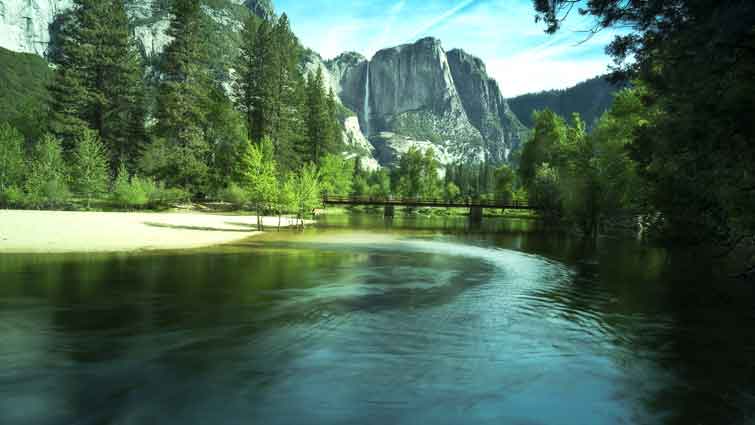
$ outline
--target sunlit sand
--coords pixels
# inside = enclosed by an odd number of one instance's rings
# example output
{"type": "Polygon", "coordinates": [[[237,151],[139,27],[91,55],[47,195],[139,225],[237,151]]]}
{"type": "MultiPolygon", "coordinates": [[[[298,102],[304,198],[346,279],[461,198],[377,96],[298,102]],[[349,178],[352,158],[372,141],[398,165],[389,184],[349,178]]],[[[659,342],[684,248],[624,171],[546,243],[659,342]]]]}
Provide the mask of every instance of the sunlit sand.
{"type": "MultiPolygon", "coordinates": [[[[216,215],[191,213],[115,213],[93,212],[29,211],[4,211],[0,212],[0,253],[60,253],[83,252],[110,252],[199,248],[238,241],[258,234],[255,216],[216,215]]],[[[267,227],[278,227],[278,217],[265,217],[263,223],[267,227]]],[[[281,224],[286,227],[294,223],[294,219],[283,218],[281,224]]]]}

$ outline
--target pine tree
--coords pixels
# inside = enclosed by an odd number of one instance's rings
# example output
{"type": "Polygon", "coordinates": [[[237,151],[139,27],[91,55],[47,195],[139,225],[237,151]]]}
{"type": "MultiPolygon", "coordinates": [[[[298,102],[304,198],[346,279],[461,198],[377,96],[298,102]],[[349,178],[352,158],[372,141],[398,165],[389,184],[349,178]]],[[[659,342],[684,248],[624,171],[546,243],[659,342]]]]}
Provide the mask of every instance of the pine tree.
{"type": "Polygon", "coordinates": [[[202,29],[204,18],[199,2],[192,0],[176,0],[171,7],[172,19],[167,34],[173,39],[166,49],[162,68],[163,76],[158,93],[156,117],[158,121],[156,127],[156,134],[165,140],[168,146],[175,151],[175,181],[185,187],[199,192],[206,182],[208,168],[207,164],[210,148],[204,135],[207,124],[208,90],[209,84],[206,47],[202,37],[202,29]]]}
{"type": "Polygon", "coordinates": [[[79,137],[73,156],[72,173],[74,190],[85,197],[87,204],[88,209],[92,198],[106,191],[110,180],[107,155],[104,146],[93,131],[87,131],[79,137]]]}
{"type": "Polygon", "coordinates": [[[328,118],[328,108],[324,94],[325,94],[322,70],[318,69],[317,73],[310,75],[307,84],[307,119],[306,117],[309,152],[307,160],[319,166],[322,157],[327,151],[331,136],[331,127],[328,118]]]}
{"type": "Polygon", "coordinates": [[[253,140],[256,134],[253,132],[255,120],[254,110],[257,105],[255,94],[257,94],[259,63],[257,59],[257,35],[260,28],[257,20],[250,14],[245,21],[242,29],[240,33],[241,41],[241,45],[239,54],[236,65],[236,77],[233,84],[233,88],[235,96],[237,109],[244,115],[249,140],[253,140]]]}
{"type": "Polygon", "coordinates": [[[2,197],[6,190],[12,187],[18,187],[21,183],[24,170],[24,155],[23,148],[24,138],[16,129],[5,123],[0,124],[0,197],[2,197]]]}
{"type": "Polygon", "coordinates": [[[65,147],[70,150],[74,147],[75,140],[89,128],[94,129],[109,150],[112,167],[121,159],[133,161],[144,138],[144,123],[145,119],[143,73],[138,54],[130,34],[123,1],[75,0],[72,16],[63,28],[61,36],[61,52],[53,58],[57,66],[56,74],[50,89],[52,93],[51,115],[51,130],[62,139],[65,147]]]}
{"type": "Polygon", "coordinates": [[[275,158],[284,169],[295,169],[299,164],[299,146],[304,138],[304,126],[302,118],[304,107],[303,82],[301,74],[298,69],[299,53],[298,43],[290,28],[287,16],[283,14],[276,22],[266,20],[259,24],[255,18],[251,17],[246,21],[242,33],[242,43],[240,55],[237,64],[237,78],[234,86],[237,108],[244,114],[250,140],[260,141],[267,136],[272,140],[275,152],[275,158]]]}

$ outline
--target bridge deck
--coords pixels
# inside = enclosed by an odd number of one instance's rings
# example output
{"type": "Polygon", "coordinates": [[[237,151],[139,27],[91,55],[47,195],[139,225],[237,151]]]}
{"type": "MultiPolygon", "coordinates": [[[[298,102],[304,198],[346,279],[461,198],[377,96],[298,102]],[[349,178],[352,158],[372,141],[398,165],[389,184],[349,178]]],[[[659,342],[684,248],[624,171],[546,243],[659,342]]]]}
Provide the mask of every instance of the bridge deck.
{"type": "Polygon", "coordinates": [[[450,201],[441,199],[395,198],[361,197],[351,196],[353,197],[340,197],[328,196],[323,198],[324,205],[355,205],[388,206],[427,207],[456,208],[494,208],[505,209],[536,210],[541,208],[528,204],[530,203],[516,201],[510,202],[495,200],[486,201],[482,200],[472,200],[450,201]]]}

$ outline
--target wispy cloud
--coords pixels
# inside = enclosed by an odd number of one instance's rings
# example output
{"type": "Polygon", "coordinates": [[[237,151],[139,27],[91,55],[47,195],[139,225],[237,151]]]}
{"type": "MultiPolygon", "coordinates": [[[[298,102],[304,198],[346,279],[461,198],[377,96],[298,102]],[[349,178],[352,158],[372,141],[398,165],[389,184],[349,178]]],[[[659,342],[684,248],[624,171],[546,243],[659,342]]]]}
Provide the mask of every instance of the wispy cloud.
{"type": "Polygon", "coordinates": [[[354,0],[347,2],[337,2],[333,0],[274,0],[277,10],[288,12],[294,30],[305,44],[329,58],[346,51],[357,51],[369,57],[380,49],[414,41],[424,36],[438,37],[447,49],[461,48],[481,58],[487,63],[489,73],[498,80],[506,96],[513,96],[524,92],[566,87],[605,72],[611,61],[602,51],[613,36],[611,32],[601,33],[584,43],[585,34],[577,31],[592,27],[589,18],[574,14],[564,25],[564,30],[553,36],[545,35],[543,24],[535,24],[532,0],[354,0]]]}
{"type": "Polygon", "coordinates": [[[444,24],[448,21],[464,11],[466,9],[480,1],[481,0],[464,0],[444,13],[434,18],[410,36],[408,38],[409,42],[444,24]]]}

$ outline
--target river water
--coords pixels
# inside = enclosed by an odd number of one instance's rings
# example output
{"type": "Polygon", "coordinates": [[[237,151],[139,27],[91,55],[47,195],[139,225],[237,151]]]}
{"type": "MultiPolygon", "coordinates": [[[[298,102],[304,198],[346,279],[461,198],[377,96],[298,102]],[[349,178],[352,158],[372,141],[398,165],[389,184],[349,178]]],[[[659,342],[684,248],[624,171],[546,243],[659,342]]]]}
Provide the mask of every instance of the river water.
{"type": "Polygon", "coordinates": [[[233,245],[194,251],[111,255],[0,255],[0,424],[545,424],[755,424],[755,294],[751,287],[718,278],[704,260],[641,246],[626,240],[602,239],[595,245],[545,229],[528,220],[486,220],[482,228],[470,228],[463,218],[411,219],[354,216],[329,218],[305,233],[275,232],[233,245]]]}

